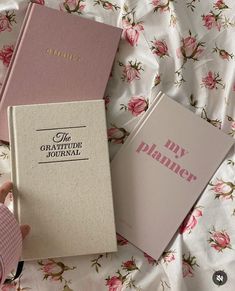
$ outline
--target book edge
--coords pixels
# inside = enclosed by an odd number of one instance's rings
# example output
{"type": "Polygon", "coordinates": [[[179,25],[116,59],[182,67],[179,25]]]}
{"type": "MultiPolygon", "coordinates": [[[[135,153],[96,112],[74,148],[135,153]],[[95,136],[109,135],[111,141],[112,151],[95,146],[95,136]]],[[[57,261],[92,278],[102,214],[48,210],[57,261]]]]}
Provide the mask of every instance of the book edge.
{"type": "Polygon", "coordinates": [[[103,122],[104,122],[103,126],[104,128],[106,141],[105,144],[106,157],[107,165],[107,169],[109,176],[109,177],[110,195],[112,211],[112,221],[114,232],[114,245],[113,250],[114,248],[116,252],[117,250],[117,245],[116,232],[117,234],[115,219],[115,218],[114,199],[112,183],[111,170],[111,168],[109,156],[109,149],[107,131],[107,121],[106,117],[105,104],[103,100],[102,109],[102,113],[104,117],[103,122]]]}
{"type": "Polygon", "coordinates": [[[67,101],[61,102],[46,103],[30,104],[14,105],[8,107],[17,108],[21,109],[23,107],[36,107],[41,106],[41,107],[45,106],[49,106],[64,105],[69,104],[86,103],[104,103],[104,100],[103,99],[99,99],[95,100],[81,100],[73,101],[65,102],[67,101]]]}
{"type": "Polygon", "coordinates": [[[207,121],[199,116],[199,115],[195,113],[191,110],[187,108],[183,105],[175,100],[169,97],[168,95],[164,94],[163,94],[166,100],[168,100],[173,103],[178,107],[183,107],[192,117],[194,116],[200,120],[200,122],[203,122],[205,127],[210,128],[214,133],[215,135],[217,131],[217,135],[222,137],[224,140],[225,142],[225,139],[227,143],[230,144],[230,148],[235,142],[235,140],[223,131],[224,130],[219,129],[211,124],[207,121]]]}
{"type": "Polygon", "coordinates": [[[42,9],[53,10],[53,12],[57,14],[62,13],[65,15],[63,16],[76,18],[78,17],[83,21],[89,21],[91,23],[95,22],[97,25],[101,25],[106,27],[112,29],[117,32],[117,35],[122,33],[123,29],[120,27],[105,23],[97,21],[97,20],[92,19],[84,17],[71,14],[65,13],[57,9],[50,7],[41,5],[36,3],[32,3],[31,5],[38,8],[35,9],[42,9]]]}
{"type": "Polygon", "coordinates": [[[13,209],[14,215],[18,222],[19,222],[19,217],[18,200],[17,189],[16,184],[17,186],[17,173],[16,156],[15,143],[14,124],[14,109],[11,105],[9,108],[8,106],[8,121],[9,127],[10,147],[10,155],[11,175],[11,179],[13,183],[13,189],[12,191],[14,195],[13,204],[13,209]]]}
{"type": "Polygon", "coordinates": [[[33,7],[32,3],[30,3],[27,8],[26,14],[16,43],[9,67],[8,68],[6,75],[3,82],[2,88],[0,94],[0,111],[1,109],[1,105],[3,102],[5,94],[5,88],[6,88],[12,72],[12,68],[15,62],[15,60],[17,57],[20,44],[24,34],[29,20],[32,12],[32,7],[33,7]]]}

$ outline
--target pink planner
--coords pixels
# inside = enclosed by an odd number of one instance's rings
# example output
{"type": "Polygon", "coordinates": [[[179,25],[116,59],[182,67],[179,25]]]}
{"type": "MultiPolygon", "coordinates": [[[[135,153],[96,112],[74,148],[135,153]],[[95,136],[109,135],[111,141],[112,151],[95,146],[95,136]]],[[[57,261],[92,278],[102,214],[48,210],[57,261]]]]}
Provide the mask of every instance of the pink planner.
{"type": "Polygon", "coordinates": [[[117,232],[139,248],[154,258],[158,259],[199,196],[202,192],[234,143],[233,139],[165,95],[160,94],[130,135],[123,146],[111,162],[112,181],[114,200],[115,219],[117,232]]]}
{"type": "Polygon", "coordinates": [[[93,99],[102,99],[110,73],[120,38],[122,29],[83,18],[79,16],[72,15],[37,4],[30,4],[27,11],[8,72],[4,81],[0,97],[1,101],[0,106],[0,140],[9,141],[7,119],[7,106],[57,102],[93,99]]]}

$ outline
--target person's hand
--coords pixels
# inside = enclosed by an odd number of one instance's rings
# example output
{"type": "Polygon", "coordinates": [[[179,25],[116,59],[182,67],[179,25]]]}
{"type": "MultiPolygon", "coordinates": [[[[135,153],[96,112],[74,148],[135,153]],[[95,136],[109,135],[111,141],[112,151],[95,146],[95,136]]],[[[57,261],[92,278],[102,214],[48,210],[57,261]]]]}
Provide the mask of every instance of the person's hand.
{"type": "MultiPolygon", "coordinates": [[[[8,193],[12,190],[12,186],[13,186],[11,182],[5,182],[0,188],[0,203],[4,203],[6,197],[8,193]]],[[[20,227],[22,235],[23,240],[29,233],[30,231],[30,226],[28,225],[21,225],[20,227]]]]}

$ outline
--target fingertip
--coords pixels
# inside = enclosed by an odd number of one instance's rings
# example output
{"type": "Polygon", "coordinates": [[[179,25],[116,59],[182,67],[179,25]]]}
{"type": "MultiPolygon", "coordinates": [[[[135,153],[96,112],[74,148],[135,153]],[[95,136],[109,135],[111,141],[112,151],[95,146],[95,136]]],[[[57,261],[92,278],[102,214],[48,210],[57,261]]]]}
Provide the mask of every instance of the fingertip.
{"type": "Polygon", "coordinates": [[[28,225],[21,225],[20,227],[22,235],[23,240],[29,233],[31,229],[32,228],[28,225]]]}
{"type": "Polygon", "coordinates": [[[7,181],[1,186],[10,191],[10,189],[11,191],[13,187],[13,183],[11,181],[7,181]]]}
{"type": "Polygon", "coordinates": [[[8,181],[4,183],[0,188],[0,203],[4,203],[5,199],[7,195],[12,189],[13,185],[12,182],[8,181]]]}

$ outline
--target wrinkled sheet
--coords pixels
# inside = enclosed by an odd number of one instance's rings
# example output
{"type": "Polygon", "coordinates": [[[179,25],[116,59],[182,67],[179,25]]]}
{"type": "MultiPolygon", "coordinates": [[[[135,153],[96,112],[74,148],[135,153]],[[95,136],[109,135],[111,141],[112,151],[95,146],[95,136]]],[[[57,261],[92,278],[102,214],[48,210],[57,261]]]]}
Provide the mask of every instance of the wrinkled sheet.
{"type": "MultiPolygon", "coordinates": [[[[108,125],[108,133],[111,158],[119,150],[135,124],[145,113],[153,99],[160,90],[233,138],[235,134],[235,67],[234,63],[235,45],[235,4],[233,0],[151,0],[109,0],[36,0],[40,4],[123,28],[122,38],[105,95],[108,125]]],[[[235,287],[235,207],[234,199],[235,193],[235,155],[233,147],[211,180],[159,260],[155,260],[134,247],[123,238],[118,236],[118,249],[117,253],[30,262],[26,263],[20,280],[2,288],[2,290],[66,291],[119,291],[123,290],[174,291],[198,290],[203,291],[220,290],[232,291],[235,287]],[[225,272],[228,281],[220,287],[214,283],[212,277],[215,271],[223,270],[222,278],[218,276],[215,280],[218,284],[225,281],[225,272]]],[[[28,0],[1,0],[0,5],[0,84],[3,81],[23,18],[28,0]]],[[[10,179],[9,147],[0,145],[0,183],[10,179]]],[[[5,202],[12,209],[12,196],[5,202]]]]}

